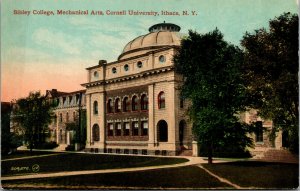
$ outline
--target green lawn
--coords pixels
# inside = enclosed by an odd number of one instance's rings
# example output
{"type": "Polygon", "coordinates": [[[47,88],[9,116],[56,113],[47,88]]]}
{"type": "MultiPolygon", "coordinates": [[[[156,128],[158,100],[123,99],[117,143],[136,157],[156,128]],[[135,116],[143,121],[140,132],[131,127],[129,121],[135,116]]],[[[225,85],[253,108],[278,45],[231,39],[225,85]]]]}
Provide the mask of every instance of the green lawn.
{"type": "Polygon", "coordinates": [[[127,188],[131,187],[140,188],[183,188],[203,189],[210,188],[232,188],[228,185],[220,182],[215,178],[206,173],[205,171],[195,166],[182,167],[165,169],[160,169],[144,171],[133,172],[111,173],[103,174],[81,175],[63,177],[39,179],[21,180],[2,181],[2,186],[5,188],[16,189],[22,185],[23,189],[27,188],[44,189],[48,187],[48,189],[81,189],[110,188],[127,188]]]}
{"type": "Polygon", "coordinates": [[[250,187],[274,189],[286,189],[297,188],[299,185],[299,168],[298,164],[271,163],[264,162],[248,161],[241,161],[239,162],[235,162],[219,164],[214,164],[210,165],[206,164],[203,165],[204,167],[218,175],[227,179],[234,183],[239,185],[243,187],[250,187]]]}
{"type": "Polygon", "coordinates": [[[3,160],[17,158],[32,156],[35,156],[49,154],[54,154],[54,152],[40,151],[33,151],[32,154],[28,151],[18,151],[16,152],[11,153],[13,154],[5,155],[1,155],[1,160],[3,160]]]}
{"type": "Polygon", "coordinates": [[[189,160],[182,158],[153,157],[147,156],[137,156],[115,155],[102,155],[96,154],[74,153],[59,153],[61,154],[35,158],[29,158],[18,160],[1,161],[1,170],[2,176],[21,175],[32,173],[32,166],[36,164],[40,166],[39,173],[53,172],[70,171],[88,170],[109,169],[139,167],[161,165],[166,165],[186,162],[189,160]]]}

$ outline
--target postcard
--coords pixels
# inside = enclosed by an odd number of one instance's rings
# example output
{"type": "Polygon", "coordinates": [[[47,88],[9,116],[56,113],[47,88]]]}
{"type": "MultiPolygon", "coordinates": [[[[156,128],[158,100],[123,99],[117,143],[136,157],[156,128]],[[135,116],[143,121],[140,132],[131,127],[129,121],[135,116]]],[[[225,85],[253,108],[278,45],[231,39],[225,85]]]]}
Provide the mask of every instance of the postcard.
{"type": "MultiPolygon", "coordinates": [[[[257,97],[255,92],[262,92],[269,88],[270,92],[277,87],[266,78],[282,70],[280,75],[289,74],[275,82],[285,91],[298,96],[297,81],[279,81],[297,79],[298,59],[293,52],[298,52],[298,48],[292,42],[298,42],[298,0],[292,0],[149,0],[1,0],[1,185],[3,189],[123,189],[291,189],[299,187],[299,157],[294,146],[299,119],[291,117],[298,112],[298,102],[280,101],[278,91],[268,98],[262,93],[257,97]],[[277,125],[281,117],[264,108],[267,106],[286,112],[289,128],[277,125]],[[245,85],[241,77],[261,71],[269,70],[257,81],[258,77],[250,78],[245,85]],[[252,102],[241,97],[252,89],[252,102]],[[259,69],[246,74],[240,68],[252,68],[259,69]],[[284,63],[292,64],[285,68],[284,63]],[[280,28],[282,33],[275,33],[280,28]],[[278,106],[282,103],[288,107],[278,106]]],[[[289,94],[282,94],[284,98],[289,98],[289,94]]]]}

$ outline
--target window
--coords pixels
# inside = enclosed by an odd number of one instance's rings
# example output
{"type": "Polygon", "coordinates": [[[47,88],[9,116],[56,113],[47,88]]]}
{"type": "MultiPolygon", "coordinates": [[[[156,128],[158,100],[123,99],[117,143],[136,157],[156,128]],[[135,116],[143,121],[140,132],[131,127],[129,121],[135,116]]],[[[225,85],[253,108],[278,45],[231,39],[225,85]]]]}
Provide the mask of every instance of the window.
{"type": "Polygon", "coordinates": [[[61,128],[60,130],[60,143],[62,143],[63,139],[63,133],[61,128]]]}
{"type": "Polygon", "coordinates": [[[108,113],[112,113],[113,111],[113,104],[111,99],[109,99],[107,105],[107,109],[108,113]]]}
{"type": "Polygon", "coordinates": [[[139,127],[138,122],[132,122],[133,136],[138,136],[138,131],[139,127]]]}
{"type": "Polygon", "coordinates": [[[118,97],[115,101],[115,112],[121,112],[121,103],[119,98],[118,97]]]}
{"type": "Polygon", "coordinates": [[[143,64],[140,60],[137,64],[138,69],[139,68],[142,68],[143,64]]]}
{"type": "Polygon", "coordinates": [[[96,101],[94,101],[93,108],[93,112],[96,116],[98,113],[98,102],[96,101]]]}
{"type": "Polygon", "coordinates": [[[57,115],[55,113],[54,120],[54,124],[58,123],[57,122],[57,115]]]}
{"type": "Polygon", "coordinates": [[[138,100],[137,96],[133,96],[132,101],[132,111],[137,111],[138,109],[138,100]]]}
{"type": "Polygon", "coordinates": [[[112,73],[114,74],[117,73],[117,70],[114,66],[112,69],[112,73]]]}
{"type": "Polygon", "coordinates": [[[129,67],[127,63],[125,66],[124,64],[124,70],[127,71],[129,70],[129,67]]]}
{"type": "Polygon", "coordinates": [[[114,124],[110,123],[108,125],[108,136],[113,136],[113,132],[114,130],[113,125],[114,124]]]}
{"type": "Polygon", "coordinates": [[[66,103],[66,97],[63,97],[63,105],[67,104],[66,103]]]}
{"type": "Polygon", "coordinates": [[[161,63],[165,63],[166,60],[165,56],[161,55],[160,57],[159,55],[159,62],[161,63]]]}
{"type": "Polygon", "coordinates": [[[72,98],[74,97],[70,96],[69,97],[69,104],[73,103],[72,102],[72,98]]]}
{"type": "Polygon", "coordinates": [[[142,136],[147,136],[148,134],[148,122],[147,121],[143,121],[141,122],[142,132],[142,136]]]}
{"type": "Polygon", "coordinates": [[[60,112],[60,116],[59,121],[62,122],[63,122],[62,112],[61,114],[60,112]]]}
{"type": "Polygon", "coordinates": [[[100,139],[100,132],[98,124],[94,124],[93,126],[92,133],[93,137],[93,141],[99,141],[100,139]]]}
{"type": "Polygon", "coordinates": [[[125,97],[123,100],[123,110],[124,112],[129,111],[130,106],[130,102],[128,98],[129,97],[125,97]]]}
{"type": "Polygon", "coordinates": [[[66,116],[66,122],[69,122],[69,115],[67,111],[66,116]]]}
{"type": "Polygon", "coordinates": [[[125,122],[123,128],[124,128],[123,131],[123,135],[125,136],[129,136],[130,130],[130,126],[129,122],[125,122]]]}
{"type": "Polygon", "coordinates": [[[180,98],[180,108],[183,108],[184,106],[184,99],[182,98],[180,98]]]}
{"type": "Polygon", "coordinates": [[[73,115],[73,121],[76,121],[76,112],[74,110],[73,115]]]}
{"type": "Polygon", "coordinates": [[[97,71],[94,72],[94,77],[97,78],[99,77],[99,75],[97,71]]]}
{"type": "Polygon", "coordinates": [[[166,121],[162,120],[158,122],[158,141],[161,142],[168,142],[168,126],[166,121]]]}
{"type": "Polygon", "coordinates": [[[256,127],[255,138],[256,142],[263,142],[263,130],[262,121],[258,121],[257,123],[256,121],[256,127]]]}
{"type": "Polygon", "coordinates": [[[160,109],[165,108],[165,96],[164,92],[160,92],[158,96],[158,108],[160,109]]]}
{"type": "Polygon", "coordinates": [[[116,136],[121,136],[121,123],[116,123],[116,136]]]}
{"type": "Polygon", "coordinates": [[[148,110],[148,98],[144,93],[141,97],[141,109],[144,110],[148,110]]]}

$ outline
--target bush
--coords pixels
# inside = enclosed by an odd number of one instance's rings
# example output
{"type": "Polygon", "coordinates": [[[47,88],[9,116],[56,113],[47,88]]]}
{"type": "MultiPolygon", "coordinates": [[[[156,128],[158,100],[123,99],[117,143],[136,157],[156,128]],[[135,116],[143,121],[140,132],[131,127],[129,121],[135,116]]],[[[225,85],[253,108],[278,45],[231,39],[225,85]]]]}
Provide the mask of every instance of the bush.
{"type": "Polygon", "coordinates": [[[69,145],[64,149],[67,151],[75,151],[75,145],[69,145]]]}
{"type": "Polygon", "coordinates": [[[34,149],[52,149],[57,147],[58,145],[56,142],[52,141],[50,142],[48,142],[42,143],[38,145],[34,146],[34,149]]]}
{"type": "MultiPolygon", "coordinates": [[[[213,157],[226,158],[248,158],[252,156],[248,150],[244,150],[236,146],[225,146],[223,147],[215,148],[213,152],[213,157]]],[[[200,156],[205,157],[209,156],[208,155],[208,150],[207,146],[203,145],[201,145],[200,148],[200,156]]]]}

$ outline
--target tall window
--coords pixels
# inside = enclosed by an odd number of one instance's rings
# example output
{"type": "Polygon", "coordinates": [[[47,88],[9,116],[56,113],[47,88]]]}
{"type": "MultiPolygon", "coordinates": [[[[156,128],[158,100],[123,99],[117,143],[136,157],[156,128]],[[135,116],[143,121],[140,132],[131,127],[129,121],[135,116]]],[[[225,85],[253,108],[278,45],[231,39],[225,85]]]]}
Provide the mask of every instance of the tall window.
{"type": "Polygon", "coordinates": [[[115,101],[115,112],[120,112],[121,110],[121,103],[119,98],[118,97],[115,101]]]}
{"type": "Polygon", "coordinates": [[[108,113],[112,113],[113,111],[113,104],[111,99],[109,99],[107,105],[107,109],[108,113]]]}
{"type": "Polygon", "coordinates": [[[160,109],[165,108],[165,96],[164,92],[160,92],[158,96],[158,108],[160,109]]]}
{"type": "Polygon", "coordinates": [[[74,110],[73,115],[73,121],[76,121],[76,112],[74,110]]]}
{"type": "Polygon", "coordinates": [[[148,134],[148,122],[147,121],[143,121],[141,122],[142,132],[142,136],[147,136],[148,134]]]}
{"type": "Polygon", "coordinates": [[[137,111],[138,109],[138,100],[137,96],[133,96],[132,101],[132,111],[137,111]]]}
{"type": "Polygon", "coordinates": [[[67,111],[66,116],[66,122],[69,122],[69,115],[67,111]]]}
{"type": "Polygon", "coordinates": [[[98,102],[96,101],[94,101],[93,107],[94,105],[93,110],[93,112],[95,115],[98,114],[98,102]]]}
{"type": "Polygon", "coordinates": [[[132,122],[133,136],[138,136],[138,131],[139,127],[138,122],[132,122]]]}
{"type": "Polygon", "coordinates": [[[258,121],[257,123],[256,121],[256,127],[255,138],[256,142],[263,142],[263,130],[262,121],[258,121]]]}
{"type": "Polygon", "coordinates": [[[141,97],[141,109],[144,110],[148,110],[148,98],[144,93],[141,97]]]}
{"type": "Polygon", "coordinates": [[[108,136],[113,136],[113,129],[114,131],[113,123],[109,123],[108,126],[108,136]]]}
{"type": "Polygon", "coordinates": [[[125,122],[123,128],[123,135],[125,136],[129,136],[130,132],[130,126],[129,122],[125,122]]]}
{"type": "Polygon", "coordinates": [[[116,123],[116,136],[121,136],[121,123],[116,123]]]}
{"type": "Polygon", "coordinates": [[[180,108],[183,108],[184,106],[184,99],[182,98],[180,98],[180,108]]]}
{"type": "Polygon", "coordinates": [[[93,127],[92,131],[93,135],[93,141],[99,141],[100,139],[100,130],[98,124],[94,124],[93,127]]]}
{"type": "Polygon", "coordinates": [[[123,100],[123,110],[124,112],[129,111],[130,106],[130,102],[128,97],[125,97],[123,100]]]}
{"type": "Polygon", "coordinates": [[[60,116],[59,120],[60,122],[64,122],[63,121],[62,113],[60,113],[60,114],[59,118],[60,116]]]}

